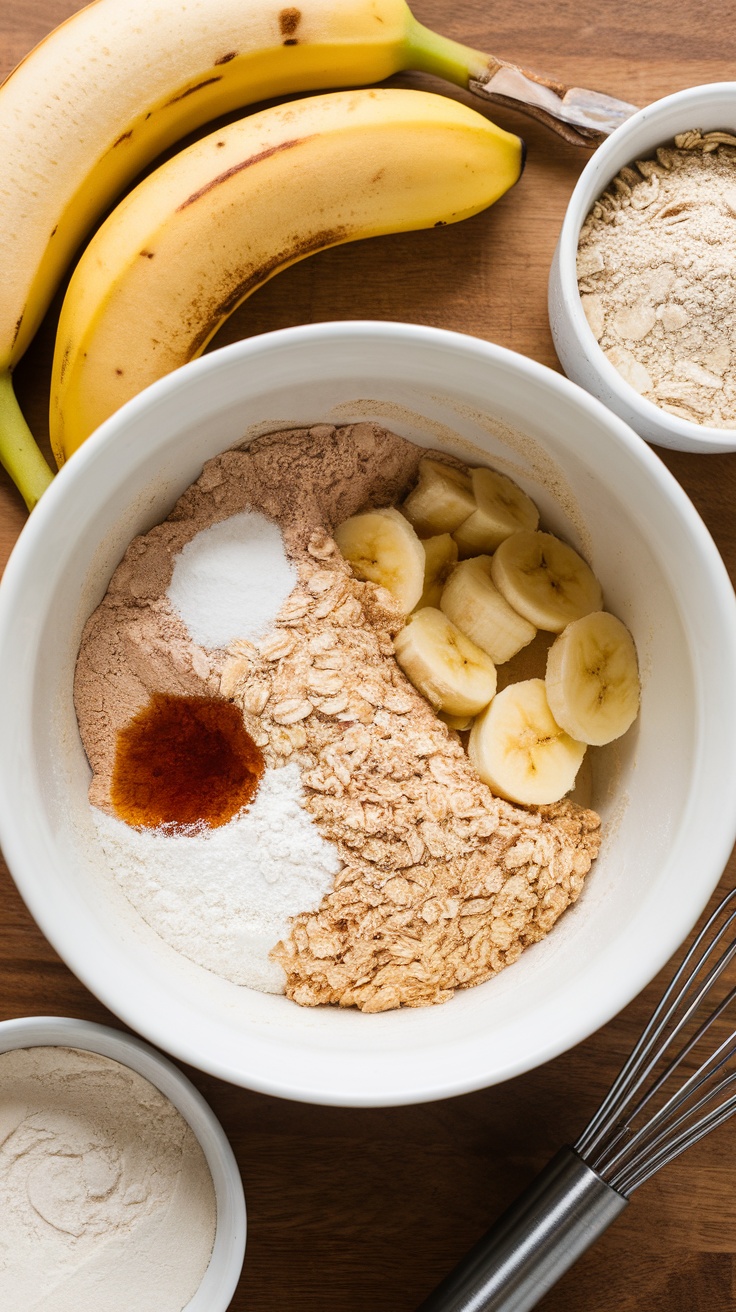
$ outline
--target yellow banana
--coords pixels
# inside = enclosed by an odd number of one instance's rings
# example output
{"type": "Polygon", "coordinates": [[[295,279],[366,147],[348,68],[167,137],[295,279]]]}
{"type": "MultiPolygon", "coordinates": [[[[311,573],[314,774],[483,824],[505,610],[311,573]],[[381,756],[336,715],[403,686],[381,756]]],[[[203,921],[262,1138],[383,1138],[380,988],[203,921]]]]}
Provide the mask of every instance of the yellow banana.
{"type": "Polygon", "coordinates": [[[0,289],[0,457],[31,507],[52,477],[20,413],[12,389],[11,371],[31,340],[79,243],[124,187],[156,155],[196,127],[239,106],[301,90],[373,83],[405,68],[423,69],[463,85],[489,71],[487,57],[429,31],[415,21],[403,0],[306,0],[293,8],[265,0],[161,0],[152,8],[148,0],[95,0],[56,29],[29,54],[0,87],[0,248],[3,252],[3,277],[0,289]]]}
{"type": "Polygon", "coordinates": [[[523,165],[523,142],[467,107],[441,96],[401,88],[335,92],[268,109],[209,135],[164,163],[120,203],[92,239],[73,274],[61,311],[53,366],[50,417],[52,448],[59,464],[106,418],[148,384],[201,353],[224,319],[252,292],[280,270],[321,249],[360,238],[454,222],[485,208],[517,181],[523,165]]]}

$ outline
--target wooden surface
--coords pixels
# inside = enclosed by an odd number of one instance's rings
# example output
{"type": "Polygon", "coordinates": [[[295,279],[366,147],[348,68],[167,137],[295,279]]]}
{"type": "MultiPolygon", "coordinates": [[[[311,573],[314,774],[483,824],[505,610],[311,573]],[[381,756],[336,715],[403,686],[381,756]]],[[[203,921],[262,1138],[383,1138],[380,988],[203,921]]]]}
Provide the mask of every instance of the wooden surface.
{"type": "MultiPolygon", "coordinates": [[[[190,1074],[220,1118],[241,1164],[249,1213],[249,1236],[244,1272],[231,1310],[239,1312],[409,1312],[561,1144],[576,1137],[626,1055],[659,990],[656,980],[625,1012],[580,1046],[530,1074],[488,1091],[418,1107],[361,1111],[302,1106],[251,1094],[195,1072],[190,1074]]],[[[496,120],[527,139],[529,160],[522,183],[491,210],[461,225],[338,248],[303,263],[274,280],[234,315],[214,345],[288,325],[332,319],[371,318],[413,321],[473,333],[558,368],[547,323],[545,281],[566,202],[587,156],[530,121],[498,110],[496,120]]],[[[736,34],[728,23],[695,20],[685,0],[620,0],[615,6],[599,0],[526,0],[525,5],[490,5],[484,0],[416,0],[415,13],[426,24],[484,50],[641,105],[688,85],[733,77],[736,34]]],[[[642,1189],[621,1219],[542,1302],[543,1312],[716,1312],[736,1306],[736,1119],[642,1189]]],[[[48,1012],[119,1024],[63,965],[31,920],[4,866],[0,870],[0,1019],[48,1012]]],[[[732,573],[736,577],[736,455],[700,456],[659,452],[702,514],[732,573]]],[[[44,33],[77,9],[76,0],[17,0],[0,8],[0,74],[6,73],[44,33]]],[[[44,432],[53,331],[53,311],[17,373],[18,395],[35,432],[44,432]]],[[[0,476],[0,558],[3,564],[26,517],[22,503],[7,480],[0,476]]],[[[733,807],[733,781],[713,780],[733,807]]],[[[406,76],[396,82],[440,88],[429,79],[406,76]]],[[[722,888],[734,882],[736,863],[732,857],[722,888]]]]}

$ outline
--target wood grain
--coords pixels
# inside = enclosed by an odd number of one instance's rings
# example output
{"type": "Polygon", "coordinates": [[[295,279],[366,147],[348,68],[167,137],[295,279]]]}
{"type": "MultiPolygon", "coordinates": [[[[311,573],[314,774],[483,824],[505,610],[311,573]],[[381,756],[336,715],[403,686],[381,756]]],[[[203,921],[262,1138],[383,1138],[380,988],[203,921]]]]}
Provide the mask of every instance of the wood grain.
{"type": "MultiPolygon", "coordinates": [[[[657,996],[661,981],[654,981],[622,1014],[578,1047],[545,1066],[497,1088],[426,1106],[365,1111],[305,1107],[255,1095],[196,1072],[190,1074],[222,1120],[242,1169],[249,1211],[249,1249],[233,1312],[409,1312],[560,1144],[575,1138],[616,1072],[657,996]]],[[[528,140],[528,165],[521,184],[491,210],[464,224],[432,232],[394,236],[325,252],[273,280],[233,316],[213,345],[292,324],[354,318],[406,320],[457,329],[511,347],[557,369],[546,316],[546,282],[550,259],[569,196],[586,156],[520,116],[498,110],[496,119],[528,140]]],[[[688,85],[733,77],[736,37],[732,24],[696,22],[685,0],[621,0],[617,3],[529,0],[523,5],[489,6],[485,0],[416,0],[415,12],[424,23],[490,52],[640,104],[688,85]]],[[[642,1190],[620,1220],[541,1303],[542,1312],[717,1312],[736,1306],[736,1185],[734,1185],[735,1121],[699,1145],[642,1190]]],[[[73,1015],[119,1025],[61,962],[35,926],[3,865],[0,871],[0,1018],[31,1014],[73,1015]]],[[[659,452],[703,516],[732,574],[736,577],[736,455],[700,456],[659,452]]],[[[18,0],[0,10],[0,74],[4,74],[44,34],[78,7],[74,0],[18,0]]],[[[44,433],[57,299],[42,329],[16,374],[20,399],[35,432],[44,433]]],[[[6,478],[0,477],[0,560],[3,564],[26,518],[22,503],[6,478]]],[[[396,83],[440,88],[429,78],[403,76],[396,83]]],[[[733,781],[713,780],[733,807],[733,781]]],[[[722,887],[734,883],[736,862],[732,856],[722,887]]]]}

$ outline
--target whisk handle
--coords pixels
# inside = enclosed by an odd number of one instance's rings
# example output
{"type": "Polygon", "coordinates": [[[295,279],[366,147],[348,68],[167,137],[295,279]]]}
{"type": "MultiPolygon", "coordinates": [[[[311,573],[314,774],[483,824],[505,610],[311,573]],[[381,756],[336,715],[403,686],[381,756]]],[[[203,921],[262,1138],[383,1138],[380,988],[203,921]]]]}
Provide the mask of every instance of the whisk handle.
{"type": "Polygon", "coordinates": [[[528,1312],[611,1223],[626,1206],[628,1199],[614,1190],[569,1147],[561,1149],[527,1189],[485,1235],[425,1302],[417,1312],[528,1312]]]}

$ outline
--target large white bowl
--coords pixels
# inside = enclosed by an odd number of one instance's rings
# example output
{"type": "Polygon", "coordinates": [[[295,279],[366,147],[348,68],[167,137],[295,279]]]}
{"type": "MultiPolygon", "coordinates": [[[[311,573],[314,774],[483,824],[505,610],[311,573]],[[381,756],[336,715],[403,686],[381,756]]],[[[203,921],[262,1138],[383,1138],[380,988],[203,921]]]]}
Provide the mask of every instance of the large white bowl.
{"type": "Polygon", "coordinates": [[[736,131],[736,81],[687,88],[646,106],[618,127],[591,156],[576,185],[567,208],[550,271],[548,297],[550,325],[557,354],[567,376],[588,390],[633,427],[645,440],[669,448],[701,453],[736,452],[736,430],[700,425],[671,414],[638,393],[608,360],[587,322],[578,289],[576,259],[580,231],[593,204],[625,165],[652,155],[657,146],[670,144],[675,135],[691,129],[736,131]]]}
{"type": "Polygon", "coordinates": [[[584,1038],[624,1006],[666,961],[700,913],[728,857],[736,829],[731,787],[736,771],[736,604],[722,561],[695,509],[659,460],[625,424],[569,381],[515,354],[469,337],[416,326],[382,323],[339,323],[293,329],[234,344],[158,382],[107,422],[64,467],[23,530],[0,589],[0,834],[11,871],[32,913],[61,956],[97,996],[132,1027],[179,1058],[237,1084],[288,1098],[347,1105],[395,1104],[443,1097],[498,1082],[543,1062],[584,1038]],[[622,741],[596,753],[595,802],[604,819],[604,846],[580,899],[549,936],[495,980],[458,994],[445,1006],[372,1015],[330,1008],[302,1009],[285,999],[237,987],[181,957],[146,926],[107,873],[94,846],[86,796],[89,771],[77,730],[72,701],[72,673],[83,623],[100,598],[130,538],[161,520],[207,458],[249,435],[286,425],[374,417],[409,438],[507,470],[536,498],[546,524],[579,545],[602,580],[608,607],[632,627],[644,674],[641,719],[622,741]]]}

